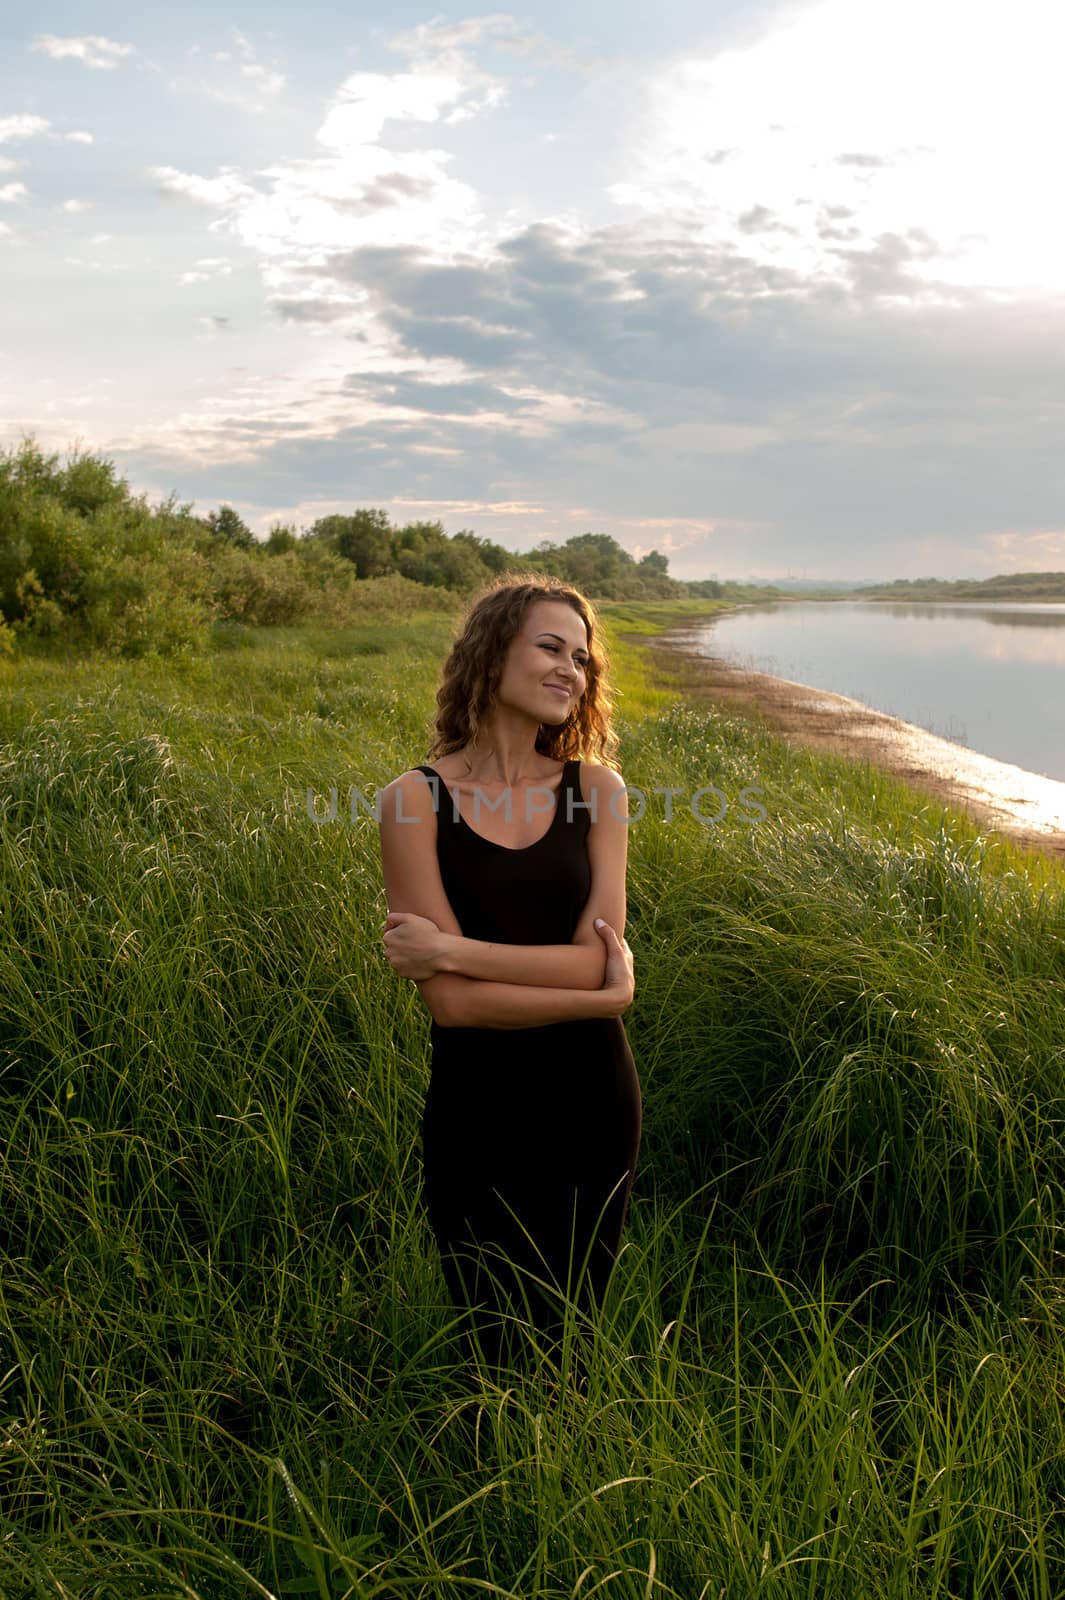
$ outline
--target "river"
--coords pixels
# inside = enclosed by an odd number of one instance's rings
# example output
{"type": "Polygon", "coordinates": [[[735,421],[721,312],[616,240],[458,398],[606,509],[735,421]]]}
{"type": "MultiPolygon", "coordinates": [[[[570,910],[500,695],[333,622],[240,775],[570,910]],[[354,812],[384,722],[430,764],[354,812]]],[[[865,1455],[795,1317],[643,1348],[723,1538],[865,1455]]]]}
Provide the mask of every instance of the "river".
{"type": "Polygon", "coordinates": [[[688,631],[688,647],[752,670],[847,696],[983,754],[1056,780],[1065,780],[1065,604],[1000,602],[945,603],[800,600],[759,604],[717,617],[696,634],[688,631]]]}

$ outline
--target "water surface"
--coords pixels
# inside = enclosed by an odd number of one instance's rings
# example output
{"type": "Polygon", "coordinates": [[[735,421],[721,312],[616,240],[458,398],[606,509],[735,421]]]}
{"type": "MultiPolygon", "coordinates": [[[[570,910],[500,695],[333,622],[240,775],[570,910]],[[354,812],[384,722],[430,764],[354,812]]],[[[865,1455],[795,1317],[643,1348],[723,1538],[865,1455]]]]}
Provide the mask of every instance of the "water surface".
{"type": "Polygon", "coordinates": [[[1065,780],[1065,604],[772,601],[722,616],[686,638],[704,652],[746,668],[847,696],[989,756],[1055,779],[1065,780]]]}

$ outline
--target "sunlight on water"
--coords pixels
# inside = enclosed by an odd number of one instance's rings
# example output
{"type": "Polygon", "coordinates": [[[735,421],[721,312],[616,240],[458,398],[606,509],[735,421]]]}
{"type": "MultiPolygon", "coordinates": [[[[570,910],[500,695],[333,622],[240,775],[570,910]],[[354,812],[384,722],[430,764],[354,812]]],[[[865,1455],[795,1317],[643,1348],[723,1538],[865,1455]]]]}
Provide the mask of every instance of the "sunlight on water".
{"type": "Polygon", "coordinates": [[[685,633],[684,647],[813,691],[793,704],[825,717],[838,712],[848,741],[885,747],[914,775],[925,772],[949,782],[966,798],[1036,832],[1065,832],[1065,695],[1062,690],[1065,661],[1065,605],[878,603],[797,601],[769,603],[739,610],[685,633]],[[884,714],[855,719],[856,709],[884,714]]]}

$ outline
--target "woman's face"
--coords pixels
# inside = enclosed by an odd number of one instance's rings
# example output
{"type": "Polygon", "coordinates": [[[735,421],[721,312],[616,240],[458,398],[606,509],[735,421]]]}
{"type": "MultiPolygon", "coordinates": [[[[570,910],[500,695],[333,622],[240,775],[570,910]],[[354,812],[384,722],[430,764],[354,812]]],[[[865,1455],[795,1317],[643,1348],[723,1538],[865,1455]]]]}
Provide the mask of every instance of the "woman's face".
{"type": "Polygon", "coordinates": [[[537,601],[527,609],[521,628],[511,644],[497,695],[497,703],[523,710],[541,723],[560,724],[571,714],[587,688],[588,649],[587,630],[578,612],[565,602],[537,601]]]}

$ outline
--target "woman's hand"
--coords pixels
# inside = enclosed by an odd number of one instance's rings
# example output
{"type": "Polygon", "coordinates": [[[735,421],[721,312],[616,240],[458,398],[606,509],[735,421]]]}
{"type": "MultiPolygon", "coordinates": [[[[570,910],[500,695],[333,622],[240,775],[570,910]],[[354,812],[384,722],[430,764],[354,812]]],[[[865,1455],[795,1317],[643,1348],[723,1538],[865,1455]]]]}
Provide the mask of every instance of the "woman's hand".
{"type": "Polygon", "coordinates": [[[383,940],[388,960],[398,976],[417,981],[431,977],[443,969],[442,964],[448,944],[453,936],[442,932],[432,920],[408,912],[390,912],[384,925],[383,940]]]}
{"type": "Polygon", "coordinates": [[[612,1003],[612,1014],[620,1015],[631,1005],[635,990],[633,956],[627,941],[619,938],[614,928],[602,919],[597,919],[595,926],[607,949],[607,958],[602,991],[610,996],[612,1003]]]}

